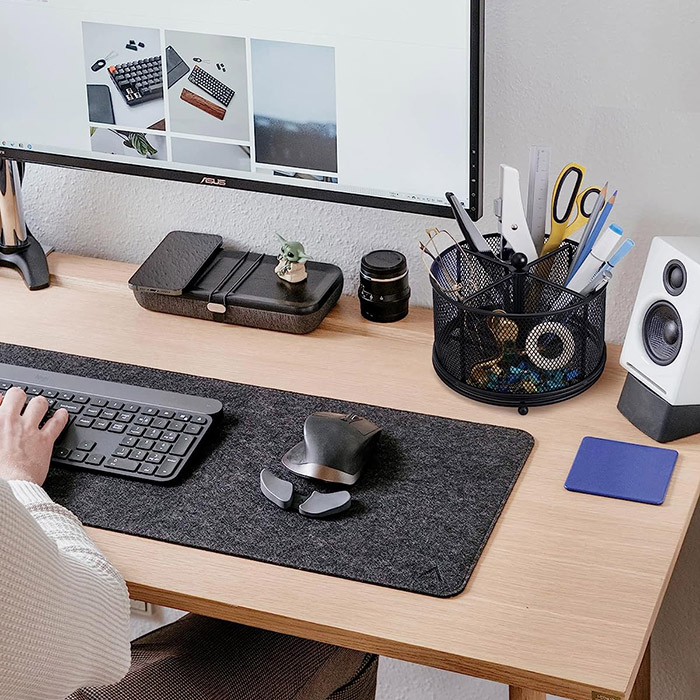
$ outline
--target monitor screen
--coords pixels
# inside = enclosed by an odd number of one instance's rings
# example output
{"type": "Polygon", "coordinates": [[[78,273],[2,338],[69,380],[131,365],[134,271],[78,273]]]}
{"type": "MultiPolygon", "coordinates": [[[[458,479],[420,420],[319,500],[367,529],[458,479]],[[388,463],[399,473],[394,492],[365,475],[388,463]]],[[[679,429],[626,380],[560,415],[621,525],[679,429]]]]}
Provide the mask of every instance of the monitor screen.
{"type": "Polygon", "coordinates": [[[455,191],[478,219],[481,205],[481,0],[437,0],[413,2],[399,0],[199,0],[194,3],[175,0],[0,0],[0,154],[22,160],[116,171],[433,214],[446,214],[444,191],[455,191]]]}

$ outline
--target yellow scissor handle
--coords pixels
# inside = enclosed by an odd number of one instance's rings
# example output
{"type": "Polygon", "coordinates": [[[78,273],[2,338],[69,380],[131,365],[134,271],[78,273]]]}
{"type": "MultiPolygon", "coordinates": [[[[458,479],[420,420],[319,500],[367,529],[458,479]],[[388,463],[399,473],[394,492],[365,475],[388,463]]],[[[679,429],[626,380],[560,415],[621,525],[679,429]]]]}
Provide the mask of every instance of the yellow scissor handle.
{"type": "Polygon", "coordinates": [[[557,249],[566,235],[566,231],[586,172],[586,168],[578,163],[572,162],[564,167],[556,180],[552,194],[550,235],[542,250],[542,256],[557,249]],[[562,188],[573,179],[574,183],[567,201],[563,201],[562,188]]]}
{"type": "Polygon", "coordinates": [[[576,198],[576,217],[567,226],[564,233],[564,238],[568,238],[586,224],[593,212],[594,206],[601,191],[599,187],[591,186],[580,192],[576,198]]]}

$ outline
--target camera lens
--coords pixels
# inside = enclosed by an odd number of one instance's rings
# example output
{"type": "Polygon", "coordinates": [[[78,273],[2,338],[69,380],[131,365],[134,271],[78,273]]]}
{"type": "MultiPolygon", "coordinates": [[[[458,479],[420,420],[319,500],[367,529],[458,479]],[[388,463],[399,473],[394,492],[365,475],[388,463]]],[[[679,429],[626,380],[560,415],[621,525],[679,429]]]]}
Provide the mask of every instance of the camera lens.
{"type": "Polygon", "coordinates": [[[398,251],[386,250],[378,250],[368,253],[363,257],[361,262],[359,296],[362,316],[370,321],[381,322],[392,322],[400,320],[408,314],[410,293],[407,264],[405,256],[398,251]]]}

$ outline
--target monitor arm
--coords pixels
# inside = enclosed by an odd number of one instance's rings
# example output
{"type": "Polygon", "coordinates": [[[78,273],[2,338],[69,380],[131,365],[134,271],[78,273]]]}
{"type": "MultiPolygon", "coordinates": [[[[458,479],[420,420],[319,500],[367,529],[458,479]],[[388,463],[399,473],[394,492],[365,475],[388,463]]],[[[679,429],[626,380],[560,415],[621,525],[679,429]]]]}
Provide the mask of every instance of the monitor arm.
{"type": "Polygon", "coordinates": [[[13,267],[19,270],[29,290],[38,290],[49,286],[49,271],[45,253],[41,245],[32,235],[26,225],[21,194],[21,184],[24,168],[16,161],[0,157],[0,266],[13,267]]]}

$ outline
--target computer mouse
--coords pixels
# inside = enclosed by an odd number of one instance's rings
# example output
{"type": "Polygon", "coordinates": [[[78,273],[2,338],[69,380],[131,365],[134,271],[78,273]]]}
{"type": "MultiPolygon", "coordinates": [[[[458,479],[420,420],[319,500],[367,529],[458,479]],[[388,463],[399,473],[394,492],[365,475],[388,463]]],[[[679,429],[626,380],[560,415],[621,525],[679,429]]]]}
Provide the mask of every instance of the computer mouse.
{"type": "Polygon", "coordinates": [[[352,485],[357,482],[381,431],[379,427],[370,421],[357,415],[326,412],[316,412],[307,418],[304,425],[304,439],[288,451],[282,458],[282,464],[291,471],[303,476],[333,483],[352,485]]]}

